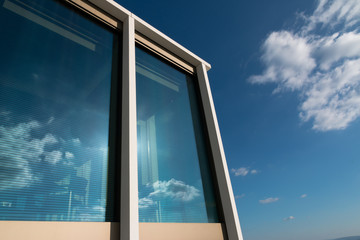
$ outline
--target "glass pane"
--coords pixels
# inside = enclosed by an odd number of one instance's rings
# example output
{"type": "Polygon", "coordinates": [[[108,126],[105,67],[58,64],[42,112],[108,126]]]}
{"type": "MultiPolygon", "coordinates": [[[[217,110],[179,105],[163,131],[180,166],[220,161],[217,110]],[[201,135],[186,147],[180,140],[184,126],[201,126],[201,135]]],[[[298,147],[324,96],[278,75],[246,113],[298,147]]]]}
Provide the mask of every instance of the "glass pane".
{"type": "Polygon", "coordinates": [[[190,76],[178,70],[141,49],[137,47],[136,54],[137,109],[139,194],[139,222],[218,222],[218,220],[212,181],[210,174],[208,158],[203,134],[198,104],[196,100],[194,81],[190,76]]]}
{"type": "Polygon", "coordinates": [[[6,0],[0,2],[0,133],[0,220],[81,221],[104,221],[110,219],[105,215],[107,189],[109,108],[110,104],[110,85],[112,65],[114,33],[104,28],[55,1],[27,0],[6,0]]]}

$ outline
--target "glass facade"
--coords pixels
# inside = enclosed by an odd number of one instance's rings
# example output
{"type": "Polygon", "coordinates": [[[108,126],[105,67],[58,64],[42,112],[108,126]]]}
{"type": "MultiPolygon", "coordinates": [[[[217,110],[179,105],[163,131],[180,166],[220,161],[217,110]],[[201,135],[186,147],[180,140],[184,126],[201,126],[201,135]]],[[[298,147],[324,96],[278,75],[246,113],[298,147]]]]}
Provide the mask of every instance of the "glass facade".
{"type": "MultiPolygon", "coordinates": [[[[120,171],[121,127],[122,110],[118,93],[122,84],[120,77],[122,69],[121,32],[91,17],[80,9],[56,0],[0,0],[0,88],[0,221],[65,221],[118,222],[120,209],[120,171]]],[[[199,89],[195,74],[190,74],[141,46],[136,44],[136,89],[138,176],[138,186],[129,186],[139,190],[139,222],[208,223],[218,223],[223,221],[214,187],[216,183],[212,156],[210,151],[199,89]]]]}
{"type": "Polygon", "coordinates": [[[113,45],[117,43],[116,33],[55,1],[45,0],[5,0],[0,2],[0,124],[0,220],[78,221],[104,221],[113,220],[111,216],[106,214],[108,189],[108,163],[110,94],[111,80],[114,76],[113,65],[113,45]]]}
{"type": "Polygon", "coordinates": [[[196,85],[192,76],[181,71],[138,46],[136,50],[137,129],[138,159],[139,203],[139,222],[192,222],[197,223],[218,222],[217,210],[209,164],[209,156],[207,152],[199,103],[196,94],[196,85]]]}

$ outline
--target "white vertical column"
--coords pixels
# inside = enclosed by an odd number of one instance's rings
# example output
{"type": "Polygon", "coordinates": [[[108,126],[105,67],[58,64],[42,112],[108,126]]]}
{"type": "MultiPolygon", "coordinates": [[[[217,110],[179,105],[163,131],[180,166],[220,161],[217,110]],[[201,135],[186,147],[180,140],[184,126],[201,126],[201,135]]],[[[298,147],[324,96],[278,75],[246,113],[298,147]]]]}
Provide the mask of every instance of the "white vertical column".
{"type": "Polygon", "coordinates": [[[138,201],[138,180],[137,157],[137,133],[136,98],[136,90],[135,45],[135,24],[132,16],[128,16],[128,17],[123,24],[123,62],[122,85],[122,120],[121,139],[122,143],[121,152],[121,187],[120,191],[121,195],[120,212],[120,240],[139,240],[138,201]]]}
{"type": "Polygon", "coordinates": [[[214,164],[219,190],[227,233],[229,240],[241,240],[243,239],[239,220],[234,197],[229,174],[222,142],[219,128],[212,96],[205,65],[202,62],[196,69],[199,85],[201,98],[203,104],[207,128],[209,135],[212,154],[214,159],[214,164]]]}

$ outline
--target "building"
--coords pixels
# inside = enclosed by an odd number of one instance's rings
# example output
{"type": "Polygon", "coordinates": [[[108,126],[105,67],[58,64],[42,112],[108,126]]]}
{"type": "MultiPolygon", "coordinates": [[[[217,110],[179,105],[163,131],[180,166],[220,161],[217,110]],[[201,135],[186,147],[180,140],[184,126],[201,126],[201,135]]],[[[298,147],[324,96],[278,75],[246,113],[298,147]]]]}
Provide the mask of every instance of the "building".
{"type": "Polygon", "coordinates": [[[119,239],[123,240],[168,239],[242,239],[241,231],[211,94],[207,75],[210,65],[113,1],[107,0],[2,0],[0,12],[1,25],[0,94],[0,239],[68,239],[119,239]]]}

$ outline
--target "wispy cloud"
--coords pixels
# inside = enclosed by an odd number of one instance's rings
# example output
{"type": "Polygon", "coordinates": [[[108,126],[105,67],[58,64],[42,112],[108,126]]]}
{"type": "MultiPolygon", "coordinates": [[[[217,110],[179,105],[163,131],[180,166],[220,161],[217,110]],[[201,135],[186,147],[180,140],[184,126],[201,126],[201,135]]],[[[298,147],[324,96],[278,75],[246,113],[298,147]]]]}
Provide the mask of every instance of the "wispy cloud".
{"type": "Polygon", "coordinates": [[[232,168],[231,171],[236,176],[245,176],[249,174],[249,173],[252,174],[257,174],[259,171],[255,169],[251,169],[247,167],[242,167],[235,169],[236,168],[232,168]]]}
{"type": "Polygon", "coordinates": [[[305,28],[308,32],[314,29],[319,25],[323,27],[329,26],[333,28],[340,24],[346,29],[348,29],[360,22],[360,6],[358,0],[319,0],[317,8],[311,16],[307,17],[308,23],[305,28]]]}
{"type": "Polygon", "coordinates": [[[307,196],[307,194],[303,194],[299,197],[302,198],[306,198],[307,196]]]}
{"type": "Polygon", "coordinates": [[[231,169],[231,172],[233,172],[235,176],[246,176],[249,172],[248,168],[247,168],[241,167],[243,168],[233,169],[235,168],[231,169]]]}
{"type": "Polygon", "coordinates": [[[7,116],[11,114],[11,112],[9,111],[0,111],[0,116],[7,116]]]}
{"type": "Polygon", "coordinates": [[[156,204],[152,199],[145,197],[140,199],[139,200],[139,207],[140,209],[147,208],[151,206],[156,204]]]}
{"type": "Polygon", "coordinates": [[[47,124],[51,124],[55,119],[54,117],[50,117],[47,123],[47,124]]]}
{"type": "Polygon", "coordinates": [[[279,198],[277,197],[274,198],[272,197],[268,198],[262,200],[259,200],[259,203],[264,204],[272,203],[275,202],[279,201],[279,198]]]}
{"type": "Polygon", "coordinates": [[[263,43],[262,48],[263,53],[261,59],[265,65],[265,71],[260,75],[254,75],[249,78],[250,82],[256,84],[272,83],[276,85],[274,92],[291,91],[298,93],[301,101],[299,108],[299,116],[302,122],[313,121],[313,129],[321,131],[338,130],[347,128],[351,122],[360,117],[360,23],[360,2],[356,0],[319,0],[318,5],[312,15],[303,17],[304,21],[303,26],[300,30],[296,31],[287,30],[272,32],[263,43]]]}
{"type": "Polygon", "coordinates": [[[294,216],[290,216],[285,218],[284,217],[283,221],[288,221],[293,220],[296,218],[294,216]]]}
{"type": "Polygon", "coordinates": [[[243,194],[237,195],[236,194],[235,199],[240,199],[245,197],[245,196],[244,192],[243,194]]]}

